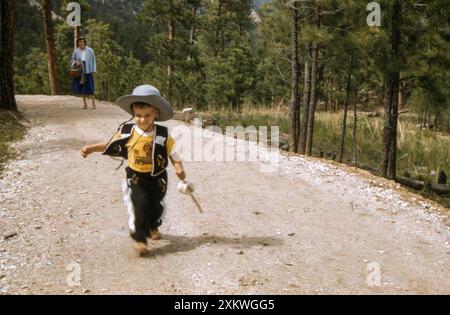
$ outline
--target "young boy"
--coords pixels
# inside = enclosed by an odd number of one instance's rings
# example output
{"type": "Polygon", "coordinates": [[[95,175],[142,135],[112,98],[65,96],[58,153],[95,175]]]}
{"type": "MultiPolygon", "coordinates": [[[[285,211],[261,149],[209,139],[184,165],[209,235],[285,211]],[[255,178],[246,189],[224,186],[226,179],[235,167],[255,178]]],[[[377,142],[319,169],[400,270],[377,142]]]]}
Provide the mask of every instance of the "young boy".
{"type": "Polygon", "coordinates": [[[180,180],[185,180],[185,174],[182,162],[174,147],[174,139],[169,135],[167,127],[155,124],[154,121],[165,121],[171,119],[173,114],[170,104],[162,97],[157,89],[150,85],[142,85],[135,88],[132,94],[120,97],[116,102],[119,107],[134,116],[135,123],[126,123],[121,125],[118,131],[110,142],[85,146],[81,150],[81,155],[85,158],[93,152],[102,152],[106,155],[123,157],[129,161],[126,170],[126,182],[123,187],[128,208],[130,234],[135,242],[135,250],[139,256],[143,256],[148,252],[147,243],[147,237],[157,241],[161,236],[158,228],[162,223],[161,219],[164,209],[163,199],[166,193],[167,185],[167,175],[166,170],[169,158],[172,163],[180,180]]]}

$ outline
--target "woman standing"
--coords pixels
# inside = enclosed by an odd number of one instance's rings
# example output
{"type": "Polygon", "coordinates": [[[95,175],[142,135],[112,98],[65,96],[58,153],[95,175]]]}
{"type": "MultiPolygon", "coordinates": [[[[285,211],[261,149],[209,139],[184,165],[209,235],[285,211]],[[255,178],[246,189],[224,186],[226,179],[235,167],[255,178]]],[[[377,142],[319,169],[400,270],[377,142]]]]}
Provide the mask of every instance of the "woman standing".
{"type": "Polygon", "coordinates": [[[96,60],[95,55],[93,49],[87,46],[86,43],[85,38],[81,37],[77,41],[77,47],[74,51],[72,55],[71,62],[71,66],[73,67],[77,66],[81,68],[82,74],[80,78],[75,78],[72,83],[72,87],[73,93],[78,95],[82,95],[83,99],[83,109],[87,109],[86,97],[91,95],[92,101],[92,108],[96,110],[95,102],[95,98],[94,73],[96,73],[96,60]]]}

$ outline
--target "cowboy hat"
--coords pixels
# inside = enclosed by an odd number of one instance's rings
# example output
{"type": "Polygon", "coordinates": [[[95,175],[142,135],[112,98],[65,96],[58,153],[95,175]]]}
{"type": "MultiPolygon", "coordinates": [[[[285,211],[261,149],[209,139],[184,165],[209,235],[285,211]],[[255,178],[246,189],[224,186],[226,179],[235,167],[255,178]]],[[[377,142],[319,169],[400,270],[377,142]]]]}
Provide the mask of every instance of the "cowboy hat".
{"type": "Polygon", "coordinates": [[[122,96],[117,99],[116,104],[123,110],[127,112],[132,115],[134,115],[130,104],[137,103],[145,103],[153,106],[159,110],[159,115],[154,121],[164,121],[169,120],[173,117],[173,112],[170,103],[163,98],[160,93],[158,89],[153,86],[149,85],[140,85],[134,89],[132,95],[126,95],[122,96]]]}

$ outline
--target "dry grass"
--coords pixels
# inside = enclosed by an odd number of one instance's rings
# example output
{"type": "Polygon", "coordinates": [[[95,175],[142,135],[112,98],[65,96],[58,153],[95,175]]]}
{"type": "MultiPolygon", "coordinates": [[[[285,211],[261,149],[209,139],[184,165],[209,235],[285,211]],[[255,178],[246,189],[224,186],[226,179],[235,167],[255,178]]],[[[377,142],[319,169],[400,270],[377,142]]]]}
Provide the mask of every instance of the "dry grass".
{"type": "Polygon", "coordinates": [[[19,123],[17,119],[20,119],[21,115],[16,113],[13,115],[6,111],[2,110],[0,112],[0,171],[2,170],[5,162],[9,156],[8,151],[9,144],[22,138],[26,132],[26,128],[19,123]]]}

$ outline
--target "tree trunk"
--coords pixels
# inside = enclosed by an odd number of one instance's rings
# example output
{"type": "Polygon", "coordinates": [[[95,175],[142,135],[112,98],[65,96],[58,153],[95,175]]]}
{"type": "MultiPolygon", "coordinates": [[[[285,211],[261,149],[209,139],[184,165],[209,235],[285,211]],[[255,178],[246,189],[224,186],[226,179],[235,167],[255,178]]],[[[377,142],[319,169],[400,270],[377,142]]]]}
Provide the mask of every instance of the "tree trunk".
{"type": "Polygon", "coordinates": [[[357,109],[356,90],[355,92],[355,97],[353,109],[354,113],[353,130],[352,140],[353,146],[353,150],[352,165],[357,165],[356,150],[357,149],[356,142],[357,121],[357,109]]]}
{"type": "Polygon", "coordinates": [[[289,146],[291,152],[298,152],[298,147],[300,127],[299,125],[300,121],[299,96],[299,67],[298,44],[298,2],[294,2],[291,9],[292,27],[291,57],[291,104],[289,114],[289,128],[290,142],[289,146]]]}
{"type": "Polygon", "coordinates": [[[56,60],[53,30],[52,12],[50,0],[41,0],[43,17],[43,21],[46,41],[48,64],[49,80],[51,92],[52,95],[57,95],[61,94],[60,84],[58,78],[57,65],[56,60]]]}
{"type": "Polygon", "coordinates": [[[317,100],[317,78],[318,52],[319,50],[318,43],[313,43],[313,57],[311,71],[311,88],[309,109],[308,120],[307,132],[306,143],[306,154],[310,156],[312,153],[312,144],[313,140],[314,124],[315,112],[317,100]]]}
{"type": "Polygon", "coordinates": [[[14,83],[13,79],[14,73],[13,69],[14,43],[13,39],[14,35],[14,15],[15,7],[14,0],[2,0],[0,6],[1,10],[0,31],[0,66],[1,64],[0,73],[0,109],[15,111],[17,111],[17,106],[14,91],[14,83]]]}
{"type": "Polygon", "coordinates": [[[300,127],[301,130],[299,140],[299,152],[304,155],[306,151],[306,138],[308,122],[309,108],[310,97],[311,89],[311,44],[307,44],[305,50],[305,55],[304,78],[303,101],[303,114],[301,118],[301,122],[300,127]]]}
{"type": "Polygon", "coordinates": [[[215,40],[216,43],[215,48],[214,56],[217,57],[219,52],[220,39],[219,39],[221,28],[221,22],[222,6],[222,2],[223,1],[219,0],[219,3],[217,17],[217,24],[215,40]]]}
{"type": "Polygon", "coordinates": [[[325,112],[327,112],[331,109],[332,105],[331,89],[332,83],[332,74],[331,70],[328,71],[327,84],[327,99],[325,105],[325,112]]]}
{"type": "Polygon", "coordinates": [[[77,42],[80,37],[80,26],[76,26],[74,29],[74,49],[78,48],[77,47],[77,42]]]}
{"type": "Polygon", "coordinates": [[[189,51],[188,60],[192,60],[193,54],[193,50],[195,34],[196,29],[195,22],[196,17],[197,13],[197,7],[193,7],[192,9],[192,13],[193,21],[191,27],[189,41],[189,51]]]}
{"type": "Polygon", "coordinates": [[[338,162],[342,163],[344,151],[345,142],[346,128],[347,114],[351,89],[351,76],[353,65],[354,60],[354,56],[352,52],[350,63],[349,66],[349,70],[347,75],[346,96],[345,102],[344,105],[344,110],[342,128],[340,146],[338,162]]]}
{"type": "Polygon", "coordinates": [[[167,74],[168,98],[170,99],[172,95],[172,78],[174,67],[173,68],[174,51],[173,42],[175,33],[173,20],[170,16],[168,23],[168,36],[169,56],[169,60],[167,74]]]}
{"type": "MultiPolygon", "coordinates": [[[[387,103],[385,107],[385,119],[383,133],[383,137],[382,152],[380,166],[380,172],[382,176],[395,180],[396,176],[397,144],[397,135],[398,109],[400,73],[398,68],[389,71],[389,78],[388,82],[389,86],[387,103]]],[[[395,0],[393,4],[392,29],[391,40],[391,65],[399,64],[400,27],[401,9],[401,3],[399,0],[395,0]]]]}
{"type": "MultiPolygon", "coordinates": [[[[310,102],[308,118],[308,122],[306,142],[306,154],[311,157],[312,154],[312,148],[314,128],[315,110],[316,110],[317,98],[318,74],[318,66],[319,48],[319,44],[316,40],[313,44],[312,58],[311,77],[311,87],[310,102]]],[[[315,16],[315,20],[317,29],[321,28],[320,27],[320,3],[316,1],[315,16]]]]}

